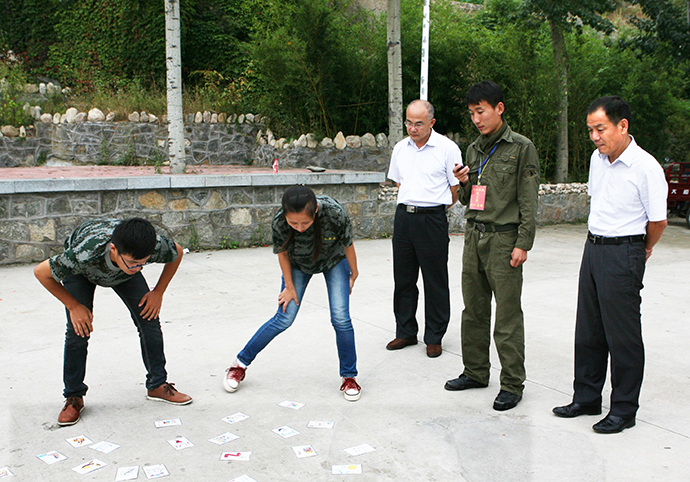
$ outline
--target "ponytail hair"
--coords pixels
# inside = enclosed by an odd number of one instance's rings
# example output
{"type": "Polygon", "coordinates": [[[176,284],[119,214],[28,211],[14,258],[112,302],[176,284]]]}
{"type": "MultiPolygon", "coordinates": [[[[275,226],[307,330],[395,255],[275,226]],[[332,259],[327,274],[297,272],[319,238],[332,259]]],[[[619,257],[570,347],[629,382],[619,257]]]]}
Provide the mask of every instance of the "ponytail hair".
{"type": "MultiPolygon", "coordinates": [[[[318,204],[314,192],[309,188],[303,185],[297,185],[287,189],[283,195],[281,201],[284,219],[286,213],[305,213],[314,219],[313,225],[314,229],[314,245],[312,255],[312,260],[316,261],[321,253],[322,245],[321,227],[319,219],[316,213],[318,204]]],[[[295,234],[295,230],[290,228],[288,236],[285,242],[280,249],[281,252],[286,251],[294,241],[295,234]]]]}

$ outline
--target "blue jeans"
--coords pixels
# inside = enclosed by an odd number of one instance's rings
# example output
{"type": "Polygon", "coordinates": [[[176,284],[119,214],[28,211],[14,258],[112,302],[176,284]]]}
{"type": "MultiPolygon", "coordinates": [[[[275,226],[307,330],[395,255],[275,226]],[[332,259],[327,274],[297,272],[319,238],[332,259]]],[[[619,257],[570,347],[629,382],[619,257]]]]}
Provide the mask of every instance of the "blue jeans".
{"type": "MultiPolygon", "coordinates": [[[[336,336],[336,342],[340,364],[340,376],[345,377],[353,377],[357,376],[354,333],[349,312],[349,299],[350,289],[349,285],[350,271],[348,261],[344,259],[333,268],[323,273],[326,282],[329,302],[331,320],[336,336]]],[[[263,325],[259,329],[249,341],[237,357],[239,361],[248,366],[258,354],[262,350],[277,336],[291,326],[299,310],[299,306],[292,299],[283,314],[283,309],[280,305],[275,315],[263,325]]],[[[304,294],[312,275],[293,267],[292,276],[298,300],[302,303],[304,294]]],[[[285,287],[284,277],[281,284],[281,293],[285,287]]]]}
{"type": "MultiPolygon", "coordinates": [[[[142,356],[147,371],[146,386],[151,391],[166,382],[167,376],[163,346],[163,339],[159,318],[147,320],[140,316],[142,307],[137,306],[149,288],[143,276],[140,272],[129,280],[112,288],[122,300],[129,310],[139,333],[142,356]]],[[[86,367],[87,350],[89,337],[81,338],[75,332],[67,309],[67,325],[65,337],[63,373],[64,388],[63,397],[83,397],[89,388],[84,382],[86,367]]],[[[75,297],[79,302],[93,312],[93,302],[96,285],[91,282],[81,275],[75,275],[64,280],[63,285],[71,295],[75,297]]]]}

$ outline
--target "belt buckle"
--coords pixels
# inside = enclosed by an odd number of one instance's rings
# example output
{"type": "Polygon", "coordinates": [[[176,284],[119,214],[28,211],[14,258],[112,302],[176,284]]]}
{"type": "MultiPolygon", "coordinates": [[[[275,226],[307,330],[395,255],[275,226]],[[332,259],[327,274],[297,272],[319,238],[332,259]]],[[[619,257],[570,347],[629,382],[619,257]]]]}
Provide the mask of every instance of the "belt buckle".
{"type": "Polygon", "coordinates": [[[475,222],[475,229],[481,233],[485,233],[486,231],[486,227],[484,223],[475,222]]]}
{"type": "Polygon", "coordinates": [[[409,213],[416,213],[417,211],[417,210],[416,206],[408,205],[406,205],[406,211],[409,213]]]}

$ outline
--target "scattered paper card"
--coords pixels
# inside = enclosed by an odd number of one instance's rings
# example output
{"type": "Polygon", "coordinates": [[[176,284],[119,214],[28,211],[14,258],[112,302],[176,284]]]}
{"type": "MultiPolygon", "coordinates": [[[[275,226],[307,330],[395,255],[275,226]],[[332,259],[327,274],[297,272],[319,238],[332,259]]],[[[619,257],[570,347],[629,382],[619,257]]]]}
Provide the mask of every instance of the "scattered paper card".
{"type": "Polygon", "coordinates": [[[138,478],[139,470],[139,466],[132,466],[130,467],[122,467],[118,468],[116,478],[116,482],[120,482],[130,480],[134,480],[138,478]]]}
{"type": "Polygon", "coordinates": [[[80,474],[87,474],[91,472],[107,465],[106,463],[101,461],[97,459],[93,459],[93,460],[73,468],[72,470],[80,474]]]}
{"type": "Polygon", "coordinates": [[[299,434],[299,432],[287,426],[284,426],[271,430],[275,433],[279,435],[284,438],[288,438],[299,434]]]}
{"type": "Polygon", "coordinates": [[[166,427],[171,426],[177,426],[182,425],[181,419],[177,418],[179,419],[173,419],[158,421],[155,422],[155,427],[158,428],[166,427]]]}
{"type": "Polygon", "coordinates": [[[240,437],[236,435],[229,432],[226,432],[216,437],[209,439],[209,441],[218,445],[221,445],[231,441],[239,438],[240,437]]]}
{"type": "Polygon", "coordinates": [[[232,479],[228,482],[257,482],[256,480],[246,475],[242,475],[242,476],[232,479]]]}
{"type": "Polygon", "coordinates": [[[194,444],[185,437],[178,437],[167,441],[171,446],[177,450],[180,450],[194,446],[194,444]]]}
{"type": "Polygon", "coordinates": [[[306,445],[302,446],[293,446],[292,448],[298,458],[303,458],[307,457],[316,456],[317,454],[314,449],[311,445],[306,445]]]}
{"type": "Polygon", "coordinates": [[[46,453],[37,455],[38,458],[44,462],[49,465],[67,459],[66,456],[56,451],[51,451],[46,453]]]}
{"type": "Polygon", "coordinates": [[[0,478],[3,478],[13,476],[15,475],[10,471],[9,467],[2,467],[4,468],[0,468],[0,478]]]}
{"type": "Polygon", "coordinates": [[[332,475],[336,475],[362,474],[362,465],[357,464],[357,465],[352,464],[350,465],[332,465],[332,475]]]}
{"type": "Polygon", "coordinates": [[[101,452],[105,454],[109,453],[116,449],[120,447],[120,445],[105,441],[101,441],[91,446],[90,448],[97,451],[101,452]]]}
{"type": "Polygon", "coordinates": [[[278,405],[283,407],[292,409],[297,410],[301,408],[306,405],[304,403],[294,402],[286,400],[282,402],[278,404],[278,405]]]}
{"type": "Polygon", "coordinates": [[[252,452],[223,452],[220,457],[220,460],[227,461],[249,461],[252,452]]]}
{"type": "Polygon", "coordinates": [[[86,437],[82,435],[75,437],[66,439],[67,442],[72,446],[76,448],[79,447],[88,445],[93,443],[91,440],[86,437]]]}
{"type": "Polygon", "coordinates": [[[367,444],[364,444],[357,446],[346,449],[344,451],[350,455],[355,456],[360,455],[371,452],[376,450],[374,448],[367,444]]]}
{"type": "Polygon", "coordinates": [[[250,417],[240,412],[237,413],[223,418],[221,420],[227,423],[232,424],[239,422],[248,418],[250,417]]]}
{"type": "Polygon", "coordinates": [[[144,473],[148,479],[150,479],[168,476],[170,474],[164,464],[156,464],[158,465],[143,466],[144,473]]]}
{"type": "Polygon", "coordinates": [[[309,428],[315,428],[330,429],[334,428],[334,421],[310,421],[307,426],[309,428]]]}

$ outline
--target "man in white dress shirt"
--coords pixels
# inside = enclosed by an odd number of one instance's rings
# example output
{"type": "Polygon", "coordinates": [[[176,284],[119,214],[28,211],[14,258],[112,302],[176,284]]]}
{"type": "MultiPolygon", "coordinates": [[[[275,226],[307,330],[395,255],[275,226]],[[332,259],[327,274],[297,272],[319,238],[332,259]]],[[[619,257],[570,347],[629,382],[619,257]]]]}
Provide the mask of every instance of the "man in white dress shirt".
{"type": "Polygon", "coordinates": [[[601,413],[602,391],[605,382],[609,355],[611,359],[611,397],[609,414],[592,427],[597,433],[617,433],[634,426],[644,368],[644,348],[642,339],[640,307],[645,265],[666,226],[668,189],[662,168],[655,158],[638,146],[630,134],[631,112],[629,105],[618,96],[607,96],[595,100],[588,109],[587,125],[591,139],[597,147],[591,157],[588,189],[590,197],[589,232],[581,263],[575,336],[575,368],[573,400],[571,404],[552,409],[557,416],[569,418],[581,415],[596,415],[601,413]]]}
{"type": "Polygon", "coordinates": [[[388,350],[397,350],[417,343],[418,326],[416,316],[419,293],[417,287],[418,275],[421,267],[425,297],[425,322],[424,341],[427,346],[427,356],[434,358],[442,354],[442,340],[450,319],[450,301],[447,264],[449,239],[446,209],[457,201],[458,181],[453,173],[454,165],[462,165],[462,156],[456,143],[432,130],[435,123],[433,106],[428,101],[415,100],[407,107],[405,124],[409,136],[396,144],[392,153],[388,177],[398,185],[397,207],[394,220],[393,247],[394,271],[394,312],[396,320],[396,338],[386,345],[388,350]]]}

